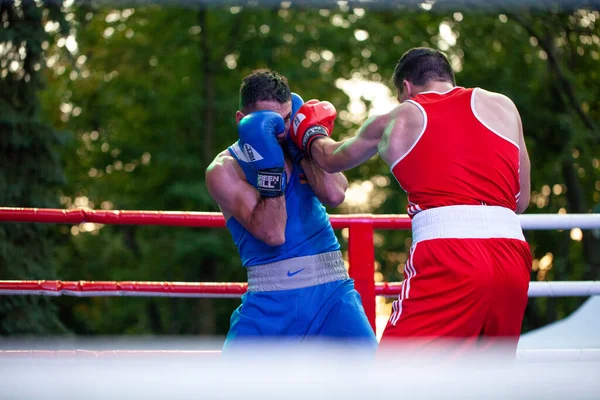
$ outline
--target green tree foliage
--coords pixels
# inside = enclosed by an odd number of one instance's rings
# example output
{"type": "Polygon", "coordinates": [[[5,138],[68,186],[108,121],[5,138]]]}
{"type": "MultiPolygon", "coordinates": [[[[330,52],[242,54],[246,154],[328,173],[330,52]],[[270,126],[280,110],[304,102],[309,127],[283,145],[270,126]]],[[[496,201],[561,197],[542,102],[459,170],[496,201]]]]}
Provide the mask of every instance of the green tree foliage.
{"type": "MultiPolygon", "coordinates": [[[[52,39],[44,30],[43,22],[46,16],[55,19],[60,25],[59,29],[65,29],[64,20],[59,7],[53,5],[39,6],[32,2],[24,2],[19,6],[3,0],[0,4],[0,140],[0,202],[1,206],[28,207],[53,207],[57,205],[55,193],[56,187],[65,183],[56,148],[60,143],[59,134],[40,117],[41,108],[37,96],[43,85],[42,73],[45,53],[44,46],[52,39]]],[[[0,279],[55,279],[55,268],[52,257],[53,229],[43,225],[0,224],[0,279]]],[[[60,324],[55,303],[49,298],[4,296],[0,300],[0,334],[47,333],[63,331],[64,327],[60,324]]]]}
{"type": "MultiPolygon", "coordinates": [[[[597,66],[600,50],[599,13],[582,10],[538,10],[534,13],[491,10],[354,9],[344,5],[334,8],[206,8],[146,7],[128,8],[94,7],[87,3],[62,10],[70,26],[68,32],[56,32],[63,40],[50,45],[46,61],[49,86],[41,95],[46,116],[57,129],[70,132],[73,140],[61,147],[68,183],[60,188],[61,203],[66,207],[117,209],[218,211],[204,187],[204,169],[216,154],[237,139],[234,116],[241,77],[256,68],[269,67],[288,76],[292,89],[306,98],[329,99],[340,110],[335,135],[342,137],[356,132],[358,116],[349,110],[350,99],[337,80],[359,78],[387,85],[398,57],[412,46],[433,46],[448,52],[461,86],[479,86],[509,95],[520,109],[532,162],[533,199],[529,212],[587,212],[600,201],[600,188],[598,120],[600,111],[597,66]]],[[[82,225],[62,228],[62,242],[56,253],[59,279],[114,280],[240,281],[246,278],[227,230],[82,225]]],[[[77,333],[224,334],[237,300],[143,299],[60,299],[61,317],[77,333]]],[[[527,232],[536,261],[532,279],[549,280],[595,279],[598,273],[598,240],[591,232],[527,232]]],[[[333,212],[405,213],[406,199],[384,164],[377,157],[346,175],[371,190],[366,203],[329,210],[333,212]]],[[[400,281],[410,241],[409,232],[380,231],[375,236],[377,266],[384,280],[400,281]]],[[[582,299],[532,299],[525,322],[526,330],[569,314],[582,299]]],[[[363,93],[362,101],[370,108],[370,97],[363,93]]],[[[343,248],[347,240],[340,234],[343,248]]]]}

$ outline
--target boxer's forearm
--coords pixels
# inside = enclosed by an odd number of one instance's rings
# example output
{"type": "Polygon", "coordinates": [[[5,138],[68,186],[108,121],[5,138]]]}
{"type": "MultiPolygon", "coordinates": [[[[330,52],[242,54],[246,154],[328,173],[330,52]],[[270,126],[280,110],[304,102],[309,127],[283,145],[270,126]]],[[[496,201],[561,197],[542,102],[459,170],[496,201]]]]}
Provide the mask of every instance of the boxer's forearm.
{"type": "Polygon", "coordinates": [[[337,142],[330,138],[326,137],[319,138],[314,141],[310,150],[311,156],[317,165],[329,173],[340,172],[356,167],[369,159],[377,153],[378,145],[384,131],[379,123],[374,123],[379,117],[372,117],[366,121],[360,129],[356,136],[337,142]]]}
{"type": "Polygon", "coordinates": [[[285,196],[279,196],[277,197],[261,197],[254,208],[247,229],[258,239],[271,246],[279,246],[285,242],[285,232],[287,217],[286,205],[285,200],[285,196]]]}
{"type": "Polygon", "coordinates": [[[312,144],[311,151],[311,158],[316,165],[328,173],[335,173],[347,170],[359,164],[353,160],[346,141],[337,142],[330,138],[323,137],[318,139],[312,144]]]}
{"type": "Polygon", "coordinates": [[[377,153],[377,142],[366,143],[359,135],[354,137],[337,142],[329,138],[320,138],[315,141],[311,149],[311,157],[318,166],[330,173],[345,171],[355,167],[365,162],[377,153]]]}
{"type": "Polygon", "coordinates": [[[343,202],[345,198],[345,192],[348,186],[348,182],[345,176],[341,172],[335,173],[328,173],[311,160],[303,159],[301,163],[309,184],[310,184],[318,199],[324,204],[332,206],[337,206],[343,202]]]}

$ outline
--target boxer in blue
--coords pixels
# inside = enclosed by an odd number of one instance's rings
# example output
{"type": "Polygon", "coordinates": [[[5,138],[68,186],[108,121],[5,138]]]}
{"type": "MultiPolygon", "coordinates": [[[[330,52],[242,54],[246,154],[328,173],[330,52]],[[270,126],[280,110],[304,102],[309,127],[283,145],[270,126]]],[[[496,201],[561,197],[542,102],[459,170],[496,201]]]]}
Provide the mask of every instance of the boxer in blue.
{"type": "Polygon", "coordinates": [[[252,340],[296,343],[312,339],[322,339],[345,343],[364,345],[374,350],[377,344],[374,333],[365,315],[360,297],[346,271],[338,242],[323,204],[337,206],[344,201],[347,180],[341,173],[329,174],[318,167],[303,155],[287,136],[291,117],[303,103],[301,96],[291,93],[287,79],[274,71],[264,69],[255,71],[243,79],[240,91],[240,109],[236,114],[239,140],[218,155],[206,171],[206,182],[209,192],[223,213],[248,275],[248,291],[242,298],[242,304],[233,312],[229,331],[224,346],[226,352],[252,340]]]}

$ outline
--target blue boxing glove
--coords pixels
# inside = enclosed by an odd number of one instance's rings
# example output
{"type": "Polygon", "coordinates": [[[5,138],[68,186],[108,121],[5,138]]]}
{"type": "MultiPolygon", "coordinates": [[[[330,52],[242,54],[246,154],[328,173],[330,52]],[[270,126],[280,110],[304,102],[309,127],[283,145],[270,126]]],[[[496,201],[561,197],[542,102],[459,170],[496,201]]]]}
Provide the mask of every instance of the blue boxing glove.
{"type": "Polygon", "coordinates": [[[285,168],[283,151],[276,137],[279,134],[285,132],[285,123],[283,119],[278,113],[271,111],[257,111],[246,116],[239,122],[238,129],[240,147],[245,154],[251,167],[257,171],[257,178],[255,182],[250,182],[259,192],[262,197],[276,197],[284,194],[287,180],[285,168]]]}
{"type": "MultiPolygon", "coordinates": [[[[287,130],[284,145],[287,152],[290,156],[293,162],[294,163],[299,164],[304,157],[304,152],[295,145],[291,139],[289,133],[289,129],[287,130]]],[[[304,103],[304,102],[301,96],[297,94],[292,92],[291,96],[292,100],[292,110],[290,120],[290,124],[293,123],[294,116],[295,116],[298,110],[304,103]]]]}

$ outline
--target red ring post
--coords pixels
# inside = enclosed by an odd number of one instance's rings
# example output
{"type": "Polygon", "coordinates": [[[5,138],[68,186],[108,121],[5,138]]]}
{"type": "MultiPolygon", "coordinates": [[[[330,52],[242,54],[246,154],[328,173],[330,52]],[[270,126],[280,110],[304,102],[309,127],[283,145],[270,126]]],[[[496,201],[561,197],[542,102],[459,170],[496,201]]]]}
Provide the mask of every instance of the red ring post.
{"type": "Polygon", "coordinates": [[[349,222],[348,256],[349,258],[349,275],[354,280],[356,289],[360,295],[362,300],[366,315],[374,331],[376,331],[375,319],[376,311],[374,272],[374,246],[373,241],[374,227],[373,220],[365,218],[356,222],[349,222]]]}

